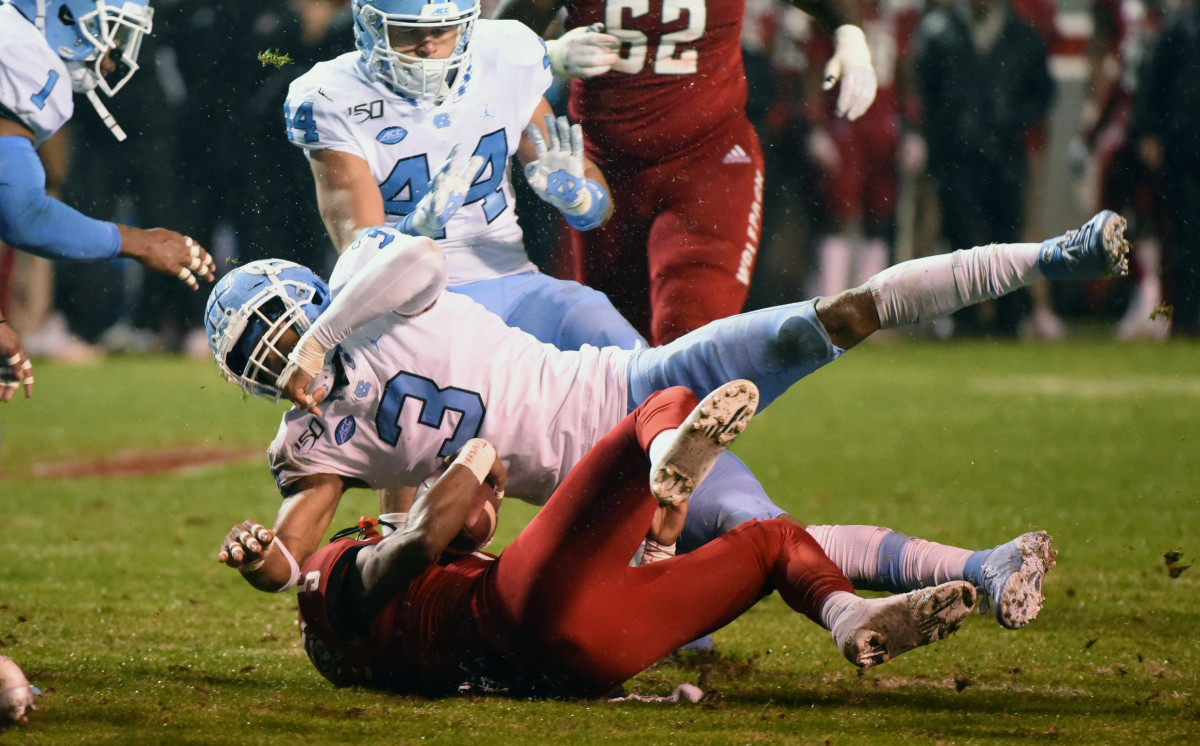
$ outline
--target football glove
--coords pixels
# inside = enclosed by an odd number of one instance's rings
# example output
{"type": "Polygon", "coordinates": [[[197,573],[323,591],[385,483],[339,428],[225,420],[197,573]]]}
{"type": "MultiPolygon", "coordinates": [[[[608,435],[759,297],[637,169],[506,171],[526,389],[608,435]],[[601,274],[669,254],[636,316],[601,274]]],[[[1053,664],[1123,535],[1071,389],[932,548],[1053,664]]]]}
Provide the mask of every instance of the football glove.
{"type": "Polygon", "coordinates": [[[591,78],[607,73],[618,58],[620,42],[617,37],[604,33],[604,24],[598,23],[585,27],[579,27],[570,30],[557,39],[545,42],[553,74],[563,78],[591,78]]]}
{"type": "Polygon", "coordinates": [[[842,25],[835,30],[835,50],[824,71],[823,90],[831,90],[841,79],[841,85],[836,107],[836,114],[852,120],[859,118],[870,106],[876,96],[877,80],[864,34],[860,26],[842,25]]]}
{"type": "Polygon", "coordinates": [[[582,130],[579,124],[571,125],[565,116],[556,119],[548,113],[544,118],[549,138],[544,138],[540,129],[531,123],[526,129],[526,134],[534,146],[537,159],[527,164],[524,168],[527,181],[540,198],[568,215],[581,215],[589,210],[592,204],[592,194],[586,187],[584,172],[584,151],[582,130]]]}
{"type": "Polygon", "coordinates": [[[461,170],[453,171],[453,165],[459,146],[455,143],[444,161],[432,177],[426,194],[419,200],[414,211],[396,223],[395,227],[402,232],[414,236],[436,237],[448,223],[462,204],[475,178],[483,167],[484,160],[480,155],[472,156],[461,170]]]}

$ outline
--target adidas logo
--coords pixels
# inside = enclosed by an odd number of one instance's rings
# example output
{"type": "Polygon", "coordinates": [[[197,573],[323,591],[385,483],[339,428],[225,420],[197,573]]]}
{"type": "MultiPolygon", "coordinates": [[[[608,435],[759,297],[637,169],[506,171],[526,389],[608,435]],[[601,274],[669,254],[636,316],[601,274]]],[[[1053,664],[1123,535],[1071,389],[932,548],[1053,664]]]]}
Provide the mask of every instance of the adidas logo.
{"type": "Polygon", "coordinates": [[[752,162],[750,158],[740,145],[735,145],[722,160],[722,163],[727,164],[741,163],[748,164],[752,162]]]}

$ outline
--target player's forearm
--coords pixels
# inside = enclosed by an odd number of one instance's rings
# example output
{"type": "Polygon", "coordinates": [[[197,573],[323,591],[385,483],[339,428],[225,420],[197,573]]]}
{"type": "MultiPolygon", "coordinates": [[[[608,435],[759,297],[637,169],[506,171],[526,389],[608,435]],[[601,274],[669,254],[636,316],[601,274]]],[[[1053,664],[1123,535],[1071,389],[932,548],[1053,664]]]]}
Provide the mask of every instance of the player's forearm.
{"type": "Polygon", "coordinates": [[[477,493],[495,456],[494,449],[484,441],[476,439],[468,443],[455,461],[429,490],[417,500],[403,529],[387,537],[362,558],[359,564],[368,616],[372,614],[428,566],[436,562],[462,528],[476,500],[477,493]]]}
{"type": "Polygon", "coordinates": [[[122,247],[116,224],[90,218],[48,195],[45,190],[45,172],[29,140],[21,137],[0,137],[0,240],[34,255],[57,260],[95,260],[116,257],[122,247]]]}
{"type": "Polygon", "coordinates": [[[385,314],[417,315],[429,307],[444,290],[447,278],[444,255],[431,239],[404,236],[394,229],[382,227],[365,231],[363,235],[339,261],[332,277],[333,299],[329,306],[302,336],[288,357],[289,361],[314,377],[323,369],[326,355],[359,327],[385,314]]]}
{"type": "Polygon", "coordinates": [[[563,3],[558,0],[501,0],[492,15],[492,18],[516,20],[524,24],[540,35],[544,35],[554,18],[563,3]]]}

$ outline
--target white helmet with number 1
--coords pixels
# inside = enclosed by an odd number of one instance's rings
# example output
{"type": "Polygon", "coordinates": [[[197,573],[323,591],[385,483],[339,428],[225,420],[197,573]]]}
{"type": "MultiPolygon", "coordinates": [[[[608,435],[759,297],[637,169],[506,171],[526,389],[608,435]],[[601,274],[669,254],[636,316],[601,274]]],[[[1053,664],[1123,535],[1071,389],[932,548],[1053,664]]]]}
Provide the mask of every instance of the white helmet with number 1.
{"type": "Polygon", "coordinates": [[[355,23],[355,41],[370,72],[403,96],[438,105],[448,97],[452,85],[464,83],[470,57],[470,37],[480,9],[478,0],[351,0],[355,23]],[[449,56],[443,59],[424,58],[400,53],[393,46],[400,46],[399,40],[418,29],[454,27],[455,44],[449,56]]]}
{"type": "Polygon", "coordinates": [[[104,0],[11,0],[12,5],[37,26],[55,52],[68,63],[75,92],[84,94],[97,87],[110,97],[128,82],[138,67],[137,60],[143,37],[151,33],[153,11],[148,5],[149,0],[128,0],[108,2],[104,0]],[[115,68],[106,75],[101,71],[107,54],[115,68]]]}

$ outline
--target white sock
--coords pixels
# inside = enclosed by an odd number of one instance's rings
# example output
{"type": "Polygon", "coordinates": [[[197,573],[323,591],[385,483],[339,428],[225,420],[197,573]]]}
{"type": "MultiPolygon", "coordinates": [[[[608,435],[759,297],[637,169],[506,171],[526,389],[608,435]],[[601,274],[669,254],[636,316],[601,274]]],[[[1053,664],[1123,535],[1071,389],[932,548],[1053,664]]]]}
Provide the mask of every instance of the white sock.
{"type": "Polygon", "coordinates": [[[806,529],[826,554],[858,589],[865,589],[904,592],[964,578],[964,568],[973,551],[915,538],[882,527],[858,525],[809,525],[806,529]]]}
{"type": "Polygon", "coordinates": [[[1039,244],[1024,243],[1020,244],[996,244],[917,259],[895,265],[872,277],[869,282],[882,328],[893,328],[943,316],[970,305],[1001,296],[1043,278],[1038,263],[1039,244]]]}
{"type": "Polygon", "coordinates": [[[834,633],[834,638],[837,639],[837,632],[835,628],[839,620],[847,617],[846,613],[858,606],[863,599],[850,592],[842,591],[836,591],[831,593],[822,606],[820,613],[822,625],[834,633]]]}
{"type": "Polygon", "coordinates": [[[651,464],[655,464],[661,459],[676,436],[678,432],[678,428],[671,428],[663,431],[654,437],[647,452],[651,464]]]}

